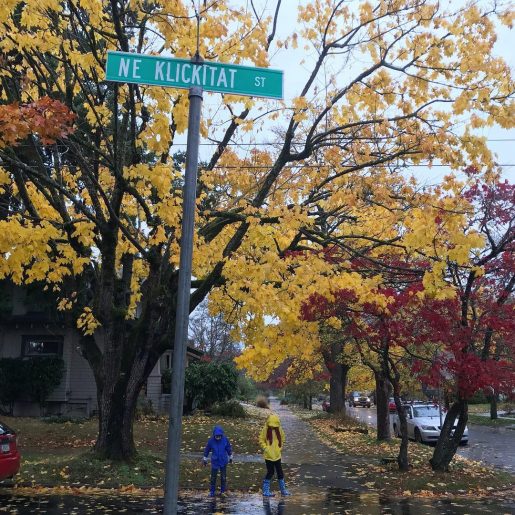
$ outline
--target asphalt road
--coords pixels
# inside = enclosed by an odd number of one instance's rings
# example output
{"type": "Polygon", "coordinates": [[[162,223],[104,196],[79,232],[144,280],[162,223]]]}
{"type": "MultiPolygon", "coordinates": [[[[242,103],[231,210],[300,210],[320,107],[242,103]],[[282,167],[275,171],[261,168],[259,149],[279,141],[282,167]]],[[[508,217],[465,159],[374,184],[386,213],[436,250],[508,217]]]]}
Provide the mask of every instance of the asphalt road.
{"type": "MultiPolygon", "coordinates": [[[[461,456],[475,460],[479,460],[483,462],[515,473],[515,430],[504,428],[494,428],[476,425],[469,425],[469,442],[468,446],[460,447],[458,452],[461,456]]],[[[353,408],[347,407],[348,414],[374,427],[376,426],[376,412],[375,407],[369,408],[353,408]]]]}

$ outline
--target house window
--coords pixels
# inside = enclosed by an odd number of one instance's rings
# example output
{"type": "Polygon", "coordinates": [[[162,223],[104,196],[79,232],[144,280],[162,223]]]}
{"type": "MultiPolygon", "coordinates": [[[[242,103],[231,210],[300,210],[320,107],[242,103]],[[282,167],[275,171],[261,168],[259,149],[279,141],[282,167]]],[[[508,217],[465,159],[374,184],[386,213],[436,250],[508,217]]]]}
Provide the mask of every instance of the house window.
{"type": "Polygon", "coordinates": [[[63,338],[60,336],[22,336],[22,356],[28,357],[45,356],[61,356],[63,348],[63,338]]]}

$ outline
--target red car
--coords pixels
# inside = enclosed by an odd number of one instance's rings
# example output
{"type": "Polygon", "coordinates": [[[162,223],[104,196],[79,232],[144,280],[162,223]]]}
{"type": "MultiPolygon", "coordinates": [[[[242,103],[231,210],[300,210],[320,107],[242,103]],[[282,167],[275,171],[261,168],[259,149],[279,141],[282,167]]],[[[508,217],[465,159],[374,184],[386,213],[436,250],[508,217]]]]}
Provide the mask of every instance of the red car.
{"type": "Polygon", "coordinates": [[[17,437],[15,432],[0,421],[0,481],[10,478],[17,474],[20,468],[20,454],[17,448],[17,437]]]}

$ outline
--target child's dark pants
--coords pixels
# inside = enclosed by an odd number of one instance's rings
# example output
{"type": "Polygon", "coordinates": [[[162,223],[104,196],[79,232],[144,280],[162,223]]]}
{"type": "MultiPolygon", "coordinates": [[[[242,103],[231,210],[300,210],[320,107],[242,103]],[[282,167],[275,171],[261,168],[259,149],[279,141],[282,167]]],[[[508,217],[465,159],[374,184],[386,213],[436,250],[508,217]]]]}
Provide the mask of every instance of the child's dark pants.
{"type": "Polygon", "coordinates": [[[220,470],[221,482],[221,493],[225,492],[226,488],[226,472],[227,468],[225,465],[224,467],[220,467],[220,469],[214,468],[211,469],[211,478],[210,483],[211,491],[214,492],[216,488],[216,485],[218,470],[220,470]]]}
{"type": "Polygon", "coordinates": [[[266,480],[270,480],[272,479],[274,475],[274,470],[277,474],[278,481],[284,479],[284,474],[282,468],[281,461],[280,459],[276,461],[265,460],[265,462],[267,469],[267,473],[265,478],[266,480]]]}

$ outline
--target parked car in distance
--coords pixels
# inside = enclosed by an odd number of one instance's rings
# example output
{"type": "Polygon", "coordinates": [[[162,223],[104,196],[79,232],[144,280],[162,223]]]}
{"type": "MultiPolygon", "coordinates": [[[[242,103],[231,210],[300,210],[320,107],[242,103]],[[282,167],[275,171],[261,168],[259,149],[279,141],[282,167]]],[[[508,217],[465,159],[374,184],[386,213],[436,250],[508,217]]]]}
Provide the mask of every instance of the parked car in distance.
{"type": "Polygon", "coordinates": [[[397,410],[394,398],[392,397],[390,397],[388,401],[388,408],[390,413],[395,413],[397,410]]]}
{"type": "MultiPolygon", "coordinates": [[[[409,438],[421,443],[433,443],[437,441],[441,432],[439,407],[433,404],[419,403],[414,404],[403,405],[406,412],[409,438]]],[[[395,436],[400,437],[400,424],[397,412],[393,417],[393,428],[395,436]]],[[[461,441],[462,446],[468,444],[469,435],[467,426],[465,428],[461,441]]],[[[442,424],[445,419],[445,413],[442,413],[442,424]]],[[[456,424],[452,430],[456,430],[456,424]]]]}
{"type": "Polygon", "coordinates": [[[353,392],[350,398],[349,402],[349,406],[354,407],[360,406],[362,407],[366,407],[370,408],[372,403],[371,397],[364,393],[357,392],[353,392]]]}
{"type": "Polygon", "coordinates": [[[17,436],[15,432],[0,421],[0,481],[11,478],[16,474],[17,474],[20,468],[20,454],[17,447],[17,436]]]}
{"type": "Polygon", "coordinates": [[[322,407],[323,411],[327,411],[326,412],[330,411],[330,405],[329,401],[325,400],[322,403],[322,407]]]}

